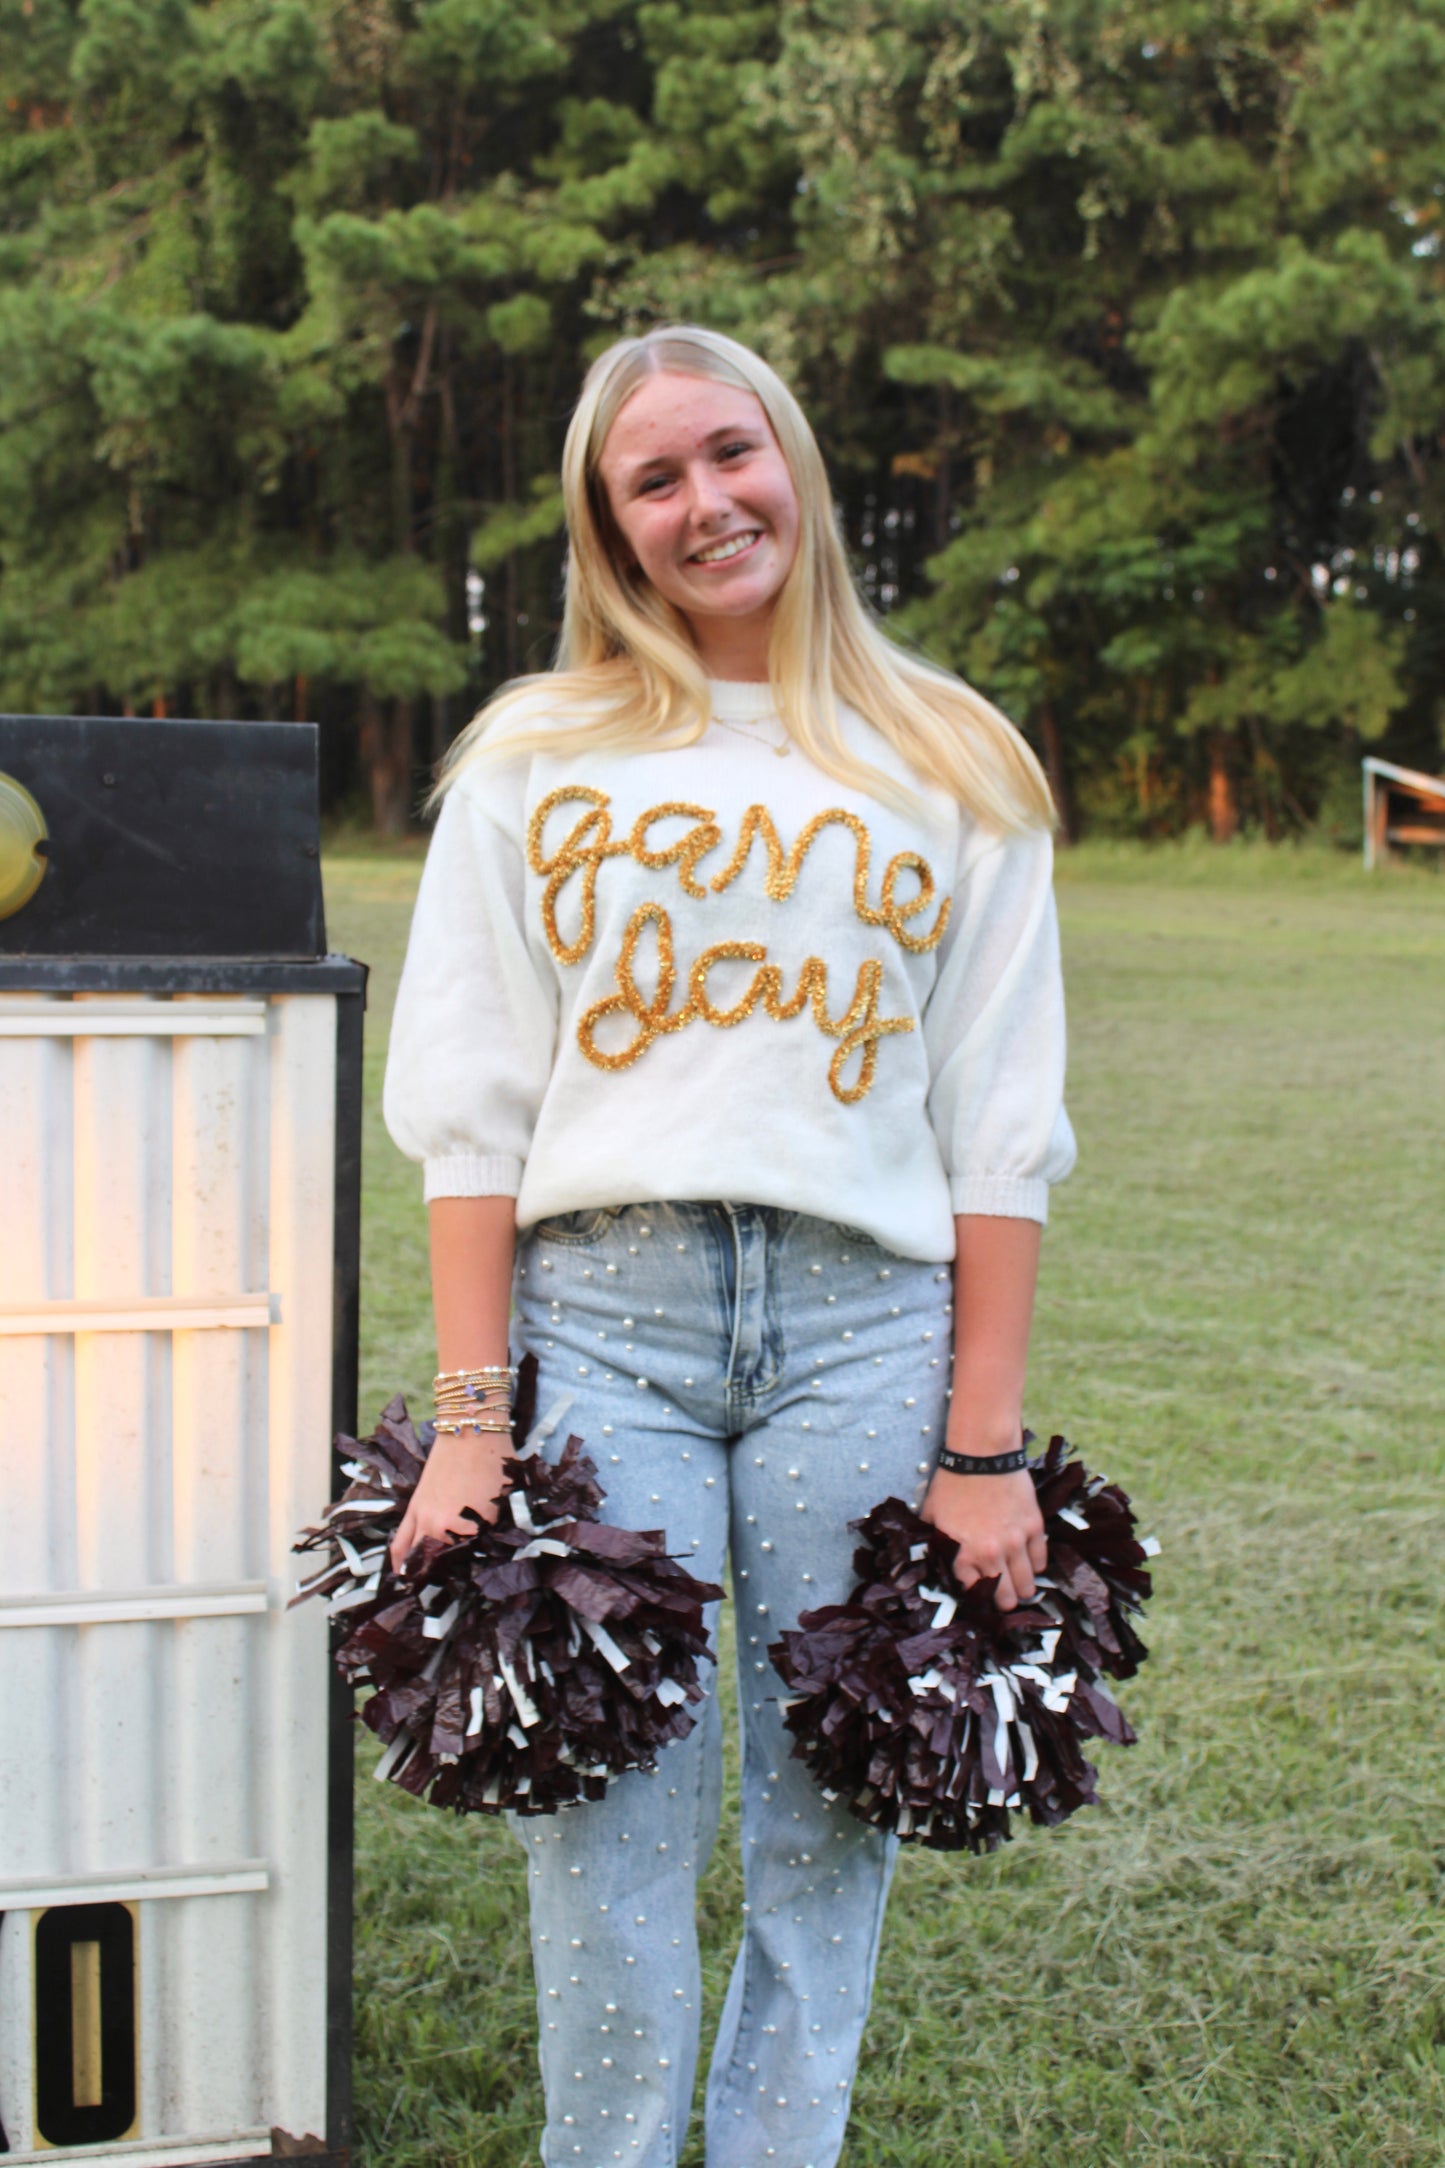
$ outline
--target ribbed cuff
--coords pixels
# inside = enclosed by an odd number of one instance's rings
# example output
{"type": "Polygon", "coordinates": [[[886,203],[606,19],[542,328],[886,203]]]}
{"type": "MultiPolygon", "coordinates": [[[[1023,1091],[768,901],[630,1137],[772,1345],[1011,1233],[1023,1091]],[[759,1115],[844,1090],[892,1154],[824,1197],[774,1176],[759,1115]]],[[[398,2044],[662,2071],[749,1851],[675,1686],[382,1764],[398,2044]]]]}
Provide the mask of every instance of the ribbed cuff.
{"type": "Polygon", "coordinates": [[[1044,1179],[995,1176],[952,1177],[950,1184],[951,1205],[955,1215],[965,1214],[1028,1219],[1047,1224],[1049,1184],[1044,1179]]]}
{"type": "Polygon", "coordinates": [[[444,1156],[426,1159],[424,1163],[424,1199],[428,1202],[441,1197],[475,1197],[495,1195],[515,1196],[521,1187],[523,1160],[511,1155],[483,1155],[458,1151],[444,1156]]]}

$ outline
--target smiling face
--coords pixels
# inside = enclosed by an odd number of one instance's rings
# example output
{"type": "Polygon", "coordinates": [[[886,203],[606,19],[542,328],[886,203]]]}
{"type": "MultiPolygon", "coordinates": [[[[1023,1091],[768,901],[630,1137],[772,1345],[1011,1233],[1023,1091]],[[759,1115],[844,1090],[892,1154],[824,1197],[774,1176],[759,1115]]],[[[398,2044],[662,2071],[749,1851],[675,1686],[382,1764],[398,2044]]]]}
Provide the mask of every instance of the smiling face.
{"type": "Polygon", "coordinates": [[[767,637],[776,600],[795,558],[799,532],[799,506],[791,475],[758,398],[746,390],[707,379],[662,372],[645,380],[619,410],[604,445],[598,467],[610,510],[626,551],[646,579],[687,618],[709,675],[763,678],[767,677],[767,637]]]}

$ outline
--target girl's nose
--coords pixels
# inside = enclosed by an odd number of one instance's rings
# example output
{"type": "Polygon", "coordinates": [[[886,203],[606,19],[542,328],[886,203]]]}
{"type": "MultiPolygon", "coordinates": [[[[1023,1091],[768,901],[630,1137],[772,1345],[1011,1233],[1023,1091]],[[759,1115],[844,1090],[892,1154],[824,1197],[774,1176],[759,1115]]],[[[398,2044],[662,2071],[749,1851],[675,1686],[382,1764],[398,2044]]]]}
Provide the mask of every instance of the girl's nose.
{"type": "Polygon", "coordinates": [[[693,518],[698,522],[715,521],[726,516],[730,510],[732,501],[724,483],[708,466],[689,471],[690,507],[693,518]]]}

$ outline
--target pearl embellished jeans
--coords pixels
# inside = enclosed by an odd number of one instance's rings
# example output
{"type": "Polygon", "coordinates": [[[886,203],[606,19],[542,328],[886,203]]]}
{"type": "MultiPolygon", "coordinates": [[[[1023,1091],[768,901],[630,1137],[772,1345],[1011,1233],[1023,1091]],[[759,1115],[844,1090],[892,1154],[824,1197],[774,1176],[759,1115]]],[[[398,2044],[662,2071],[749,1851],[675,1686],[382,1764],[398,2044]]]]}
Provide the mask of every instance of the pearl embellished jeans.
{"type": "MultiPolygon", "coordinates": [[[[743,1739],[742,1812],[745,1920],[706,2088],[706,2168],[833,2168],[840,2154],[896,1845],[828,1802],[790,1750],[766,1645],[808,1608],[844,1599],[852,1583],[853,1520],[889,1493],[918,1499],[943,1436],[951,1338],[949,1269],[898,1257],[851,1230],[769,1206],[679,1203],[577,1212],[530,1230],[518,1243],[514,1344],[540,1358],[539,1413],[572,1396],[544,1450],[555,1454],[572,1431],[584,1438],[607,1492],[604,1516],[635,1528],[665,1527],[670,1549],[703,1578],[719,1582],[731,1554],[743,1739]]],[[[546,2168],[675,2168],[684,2144],[697,2058],[700,1994],[694,1894],[717,1827],[721,1779],[720,1719],[711,1690],[691,1736],[662,1750],[657,1771],[616,1780],[603,1800],[512,1825],[526,1849],[547,2121],[541,2152],[546,2168]]]]}

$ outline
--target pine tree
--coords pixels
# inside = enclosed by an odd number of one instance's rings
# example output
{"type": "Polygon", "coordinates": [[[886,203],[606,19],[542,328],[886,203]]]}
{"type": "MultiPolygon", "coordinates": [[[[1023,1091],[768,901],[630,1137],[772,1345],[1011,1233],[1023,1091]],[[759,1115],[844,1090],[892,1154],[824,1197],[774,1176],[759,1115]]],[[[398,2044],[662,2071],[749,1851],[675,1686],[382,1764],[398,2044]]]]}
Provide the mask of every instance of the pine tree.
{"type": "Polygon", "coordinates": [[[1316,815],[1366,741],[1432,765],[1445,632],[1440,487],[1445,390],[1437,117],[1445,88],[1445,0],[1210,0],[787,0],[694,7],[668,0],[168,0],[23,0],[0,14],[0,696],[8,706],[313,715],[365,779],[379,825],[405,823],[425,767],[487,691],[550,658],[560,597],[560,439],[587,360],[617,332],[694,317],[754,343],[794,381],[819,430],[864,588],[900,631],[974,677],[1034,734],[1071,819],[1150,832],[1206,817],[1221,836],[1243,819],[1279,833],[1316,815]]]}
{"type": "Polygon", "coordinates": [[[977,9],[966,27],[899,7],[925,49],[897,70],[921,84],[910,134],[897,99],[875,164],[897,175],[899,284],[927,265],[932,289],[913,319],[925,336],[887,348],[881,365],[892,380],[940,393],[939,418],[907,463],[948,479],[954,537],[929,564],[934,591],[903,614],[917,636],[983,681],[1037,731],[1056,778],[1077,784],[1094,816],[1148,829],[1206,811],[1215,834],[1230,834],[1245,809],[1274,833],[1316,808],[1336,757],[1419,707],[1433,636],[1406,631],[1423,616],[1438,625],[1435,494],[1445,389],[1440,367],[1439,200],[1427,146],[1445,80],[1445,9],[1311,6],[1149,7],[1078,0],[1070,7],[977,9]],[[928,129],[941,110],[954,133],[951,155],[928,129]]]}

